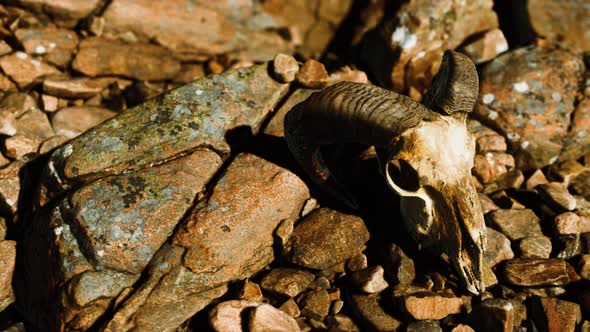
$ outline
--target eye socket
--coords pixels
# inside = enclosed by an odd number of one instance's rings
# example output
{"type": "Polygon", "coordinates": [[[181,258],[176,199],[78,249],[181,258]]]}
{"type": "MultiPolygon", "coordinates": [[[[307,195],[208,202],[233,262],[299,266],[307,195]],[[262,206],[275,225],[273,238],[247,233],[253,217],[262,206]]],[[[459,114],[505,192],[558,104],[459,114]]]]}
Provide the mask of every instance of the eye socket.
{"type": "Polygon", "coordinates": [[[389,175],[396,185],[403,189],[407,191],[415,192],[420,188],[419,177],[417,172],[409,163],[402,159],[398,159],[390,161],[390,167],[388,167],[389,175]]]}

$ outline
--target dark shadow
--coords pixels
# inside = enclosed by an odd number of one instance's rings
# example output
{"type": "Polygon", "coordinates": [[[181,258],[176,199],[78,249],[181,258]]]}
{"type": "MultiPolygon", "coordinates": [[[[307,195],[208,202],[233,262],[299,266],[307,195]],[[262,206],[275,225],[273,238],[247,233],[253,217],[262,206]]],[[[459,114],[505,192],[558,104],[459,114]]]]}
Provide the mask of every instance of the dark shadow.
{"type": "Polygon", "coordinates": [[[527,0],[514,0],[510,1],[502,0],[495,0],[494,3],[493,9],[497,14],[499,21],[500,28],[504,34],[508,42],[510,49],[517,48],[523,46],[528,45],[534,41],[535,35],[530,22],[527,11],[527,0]]]}

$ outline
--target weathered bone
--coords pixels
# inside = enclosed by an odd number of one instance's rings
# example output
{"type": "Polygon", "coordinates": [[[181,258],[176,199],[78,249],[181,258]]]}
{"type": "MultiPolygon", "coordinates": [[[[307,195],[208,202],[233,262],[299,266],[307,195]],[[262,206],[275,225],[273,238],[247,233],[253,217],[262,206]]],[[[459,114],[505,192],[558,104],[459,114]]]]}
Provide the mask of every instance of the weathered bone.
{"type": "Polygon", "coordinates": [[[380,152],[380,169],[391,188],[401,196],[401,211],[407,228],[419,244],[447,255],[470,292],[478,294],[484,291],[482,276],[483,250],[485,243],[485,225],[478,196],[470,176],[475,150],[474,139],[466,129],[466,114],[472,110],[478,95],[478,80],[475,66],[466,56],[448,50],[444,55],[442,64],[427,94],[423,105],[405,96],[370,85],[343,82],[313,94],[305,101],[295,106],[285,117],[285,136],[291,152],[313,180],[330,193],[352,207],[356,207],[354,200],[333,177],[321,158],[320,149],[322,145],[338,142],[357,142],[375,146],[380,152]],[[413,191],[398,185],[391,175],[396,170],[390,165],[400,159],[417,173],[419,187],[413,191]]]}

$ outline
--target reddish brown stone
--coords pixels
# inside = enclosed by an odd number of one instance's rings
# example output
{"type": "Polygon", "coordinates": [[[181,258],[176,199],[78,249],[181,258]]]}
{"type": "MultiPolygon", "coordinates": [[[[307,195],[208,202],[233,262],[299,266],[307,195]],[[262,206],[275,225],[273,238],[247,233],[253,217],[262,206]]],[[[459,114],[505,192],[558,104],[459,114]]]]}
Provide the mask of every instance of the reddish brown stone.
{"type": "Polygon", "coordinates": [[[464,304],[460,298],[452,297],[446,297],[438,295],[411,295],[403,298],[403,304],[404,310],[410,314],[414,319],[421,320],[437,320],[442,319],[451,314],[460,314],[464,304]]]}
{"type": "Polygon", "coordinates": [[[306,287],[316,278],[313,274],[307,271],[289,268],[278,267],[278,268],[273,269],[261,280],[261,285],[264,290],[272,294],[293,298],[306,289],[306,287]]]}
{"type": "Polygon", "coordinates": [[[493,267],[502,261],[514,258],[514,254],[512,250],[510,241],[505,235],[493,229],[488,227],[487,230],[487,244],[484,250],[484,257],[487,261],[490,267],[493,267]]]}
{"type": "Polygon", "coordinates": [[[533,190],[537,185],[543,184],[547,184],[548,180],[540,169],[538,169],[526,180],[525,187],[525,188],[529,190],[533,190]]]}
{"type": "Polygon", "coordinates": [[[18,134],[13,136],[6,139],[4,143],[4,147],[6,152],[6,156],[13,159],[18,159],[25,155],[29,153],[36,152],[38,149],[38,143],[32,139],[27,137],[23,135],[18,134]]]}
{"type": "Polygon", "coordinates": [[[243,310],[260,306],[262,303],[254,301],[234,300],[229,300],[221,303],[215,306],[209,313],[209,323],[214,330],[218,332],[223,332],[242,331],[242,327],[244,323],[242,320],[242,314],[243,310]]]}
{"type": "Polygon", "coordinates": [[[532,319],[539,331],[544,332],[560,331],[561,332],[574,332],[577,323],[579,323],[581,319],[580,305],[572,302],[551,298],[535,297],[532,302],[532,319]]]}
{"type": "Polygon", "coordinates": [[[565,212],[555,217],[553,221],[554,228],[557,233],[561,235],[572,234],[580,234],[580,229],[579,225],[581,222],[581,218],[576,214],[572,212],[565,212]]]}
{"type": "Polygon", "coordinates": [[[328,85],[332,85],[342,81],[368,84],[369,81],[366,73],[362,71],[357,69],[353,69],[348,66],[345,66],[330,74],[329,79],[328,85]]]}
{"type": "Polygon", "coordinates": [[[0,74],[0,92],[6,92],[12,90],[16,90],[16,86],[8,77],[3,74],[0,74]]]}
{"type": "Polygon", "coordinates": [[[294,318],[296,318],[300,316],[300,310],[297,304],[293,299],[290,299],[286,301],[279,307],[279,309],[284,311],[285,312],[290,316],[294,318]]]}
{"type": "Polygon", "coordinates": [[[395,331],[401,327],[402,322],[396,318],[391,316],[381,305],[381,298],[376,294],[369,295],[353,294],[351,297],[351,302],[353,309],[361,319],[363,321],[370,326],[379,331],[395,331]]]}
{"type": "Polygon", "coordinates": [[[551,182],[547,184],[541,184],[535,188],[538,192],[542,199],[553,207],[559,210],[564,211],[573,211],[576,207],[576,201],[574,197],[569,193],[567,187],[560,183],[556,182],[551,182]]]}
{"type": "Polygon", "coordinates": [[[40,81],[43,77],[60,74],[59,70],[52,66],[39,60],[35,59],[23,52],[17,52],[13,54],[0,57],[0,67],[6,75],[7,75],[21,88],[25,88],[34,83],[40,81]]]}
{"type": "Polygon", "coordinates": [[[307,88],[321,88],[327,84],[328,80],[328,74],[323,64],[313,59],[310,59],[305,62],[299,71],[296,75],[298,82],[307,88]]]}
{"type": "Polygon", "coordinates": [[[15,300],[12,284],[13,275],[16,259],[16,241],[0,240],[0,311],[2,311],[15,300]]]}
{"type": "Polygon", "coordinates": [[[513,285],[529,287],[542,286],[560,286],[568,284],[572,281],[570,274],[571,267],[565,260],[557,259],[523,258],[517,258],[508,261],[504,267],[504,276],[509,283],[513,285]]]}
{"type": "Polygon", "coordinates": [[[85,17],[99,5],[100,0],[62,0],[58,1],[48,0],[11,0],[12,2],[41,14],[46,13],[53,17],[54,19],[59,25],[67,27],[73,27],[77,24],[79,20],[85,17]]]}
{"type": "Polygon", "coordinates": [[[284,332],[299,332],[300,330],[296,321],[286,313],[268,304],[261,304],[252,311],[249,318],[248,327],[250,332],[265,332],[269,331],[284,332]]]}
{"type": "Polygon", "coordinates": [[[14,161],[4,168],[0,169],[0,201],[13,215],[17,210],[21,184],[20,175],[21,170],[29,160],[24,158],[14,161]]]}
{"type": "Polygon", "coordinates": [[[550,255],[552,250],[552,246],[551,239],[543,235],[539,234],[540,235],[529,236],[522,239],[519,243],[519,249],[522,257],[548,258],[550,255]]]}
{"type": "Polygon", "coordinates": [[[49,138],[41,143],[41,144],[38,151],[40,154],[45,154],[51,151],[60,146],[69,140],[69,138],[65,136],[61,135],[56,135],[49,138]]]}
{"type": "Polygon", "coordinates": [[[588,32],[590,29],[590,10],[584,0],[565,1],[553,0],[532,0],[527,2],[527,6],[528,16],[533,28],[537,34],[561,45],[565,48],[572,48],[576,50],[590,51],[590,42],[588,38],[588,32]]]}
{"type": "Polygon", "coordinates": [[[585,279],[590,280],[590,254],[584,254],[586,255],[581,255],[581,256],[578,263],[578,267],[577,271],[580,276],[585,279]]]}
{"type": "Polygon", "coordinates": [[[240,292],[240,299],[242,300],[255,301],[260,301],[263,299],[263,295],[260,286],[256,283],[246,280],[240,292]]]}
{"type": "Polygon", "coordinates": [[[330,302],[329,296],[328,292],[324,289],[319,289],[306,292],[300,297],[298,301],[300,306],[301,315],[306,317],[310,319],[321,321],[329,314],[330,302]]]}
{"type": "Polygon", "coordinates": [[[293,234],[290,239],[291,249],[289,256],[289,260],[293,263],[305,267],[315,269],[326,269],[342,262],[363,251],[365,242],[369,240],[369,234],[362,220],[356,216],[344,214],[334,210],[323,208],[311,213],[296,225],[293,234]]]}
{"type": "Polygon", "coordinates": [[[539,47],[529,47],[511,51],[497,58],[486,66],[481,75],[480,96],[474,112],[482,122],[490,124],[508,138],[515,153],[517,164],[524,170],[540,168],[558,160],[569,126],[571,115],[574,111],[574,100],[584,67],[580,58],[567,52],[539,47]]]}
{"type": "Polygon", "coordinates": [[[78,36],[74,31],[70,30],[52,27],[44,27],[38,28],[32,28],[20,29],[15,32],[16,37],[25,49],[26,53],[37,55],[46,61],[62,68],[67,66],[72,57],[73,53],[76,49],[78,42],[78,36]]]}
{"type": "Polygon", "coordinates": [[[490,213],[490,219],[496,227],[510,239],[515,240],[521,239],[529,236],[541,234],[540,220],[531,209],[500,209],[490,213]]]}
{"type": "Polygon", "coordinates": [[[477,154],[474,159],[473,173],[484,185],[493,182],[510,169],[514,167],[514,160],[511,154],[500,152],[488,152],[483,155],[481,154],[477,154]]]}
{"type": "Polygon", "coordinates": [[[482,34],[475,40],[462,47],[461,51],[470,57],[474,63],[479,64],[493,59],[499,54],[508,50],[508,43],[503,33],[500,29],[491,29],[482,34]]]}
{"type": "Polygon", "coordinates": [[[164,80],[173,78],[180,71],[180,64],[167,50],[152,44],[137,43],[129,44],[118,41],[110,40],[98,37],[84,39],[80,44],[79,50],[73,63],[73,68],[88,76],[111,75],[119,75],[140,80],[164,80]]]}
{"type": "Polygon", "coordinates": [[[276,77],[281,81],[285,83],[292,82],[299,70],[299,65],[295,58],[289,55],[283,54],[277,54],[273,60],[273,72],[276,77]]]}
{"type": "Polygon", "coordinates": [[[43,91],[50,95],[65,98],[81,98],[85,99],[97,95],[111,84],[115,82],[116,78],[101,78],[93,79],[84,77],[82,78],[75,78],[55,77],[44,80],[43,85],[43,91]]]}
{"type": "Polygon", "coordinates": [[[116,113],[110,110],[101,107],[83,106],[61,108],[52,118],[51,122],[55,132],[58,135],[62,135],[71,139],[83,133],[89,129],[94,127],[104,121],[116,115],[116,113]]]}
{"type": "Polygon", "coordinates": [[[389,286],[387,282],[384,277],[384,268],[378,265],[378,266],[371,267],[351,273],[352,280],[356,286],[364,292],[372,294],[381,292],[389,286]]]}

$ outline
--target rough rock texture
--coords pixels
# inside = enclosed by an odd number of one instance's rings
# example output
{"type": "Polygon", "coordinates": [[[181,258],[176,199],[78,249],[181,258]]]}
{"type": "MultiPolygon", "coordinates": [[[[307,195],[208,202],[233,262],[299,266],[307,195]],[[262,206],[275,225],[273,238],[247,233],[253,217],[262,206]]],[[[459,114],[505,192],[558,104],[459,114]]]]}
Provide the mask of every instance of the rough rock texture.
{"type": "Polygon", "coordinates": [[[541,233],[540,220],[531,209],[500,209],[490,213],[489,217],[493,224],[496,227],[511,240],[516,240],[524,238],[528,236],[540,235],[541,233]]]}
{"type": "Polygon", "coordinates": [[[19,301],[19,305],[31,314],[28,318],[36,325],[53,331],[63,324],[73,329],[87,329],[103,314],[110,304],[124,289],[133,285],[158,249],[162,246],[192,204],[194,199],[221,164],[221,160],[217,154],[207,150],[199,150],[185,157],[154,167],[118,176],[105,177],[69,194],[55,206],[46,208],[39,211],[24,239],[25,257],[19,301]],[[57,304],[49,300],[60,296],[62,302],[57,304]]]}
{"type": "Polygon", "coordinates": [[[378,294],[367,295],[359,294],[353,294],[351,297],[351,302],[356,315],[370,328],[380,331],[395,331],[400,328],[402,324],[400,320],[392,316],[380,305],[381,299],[378,294]]]}
{"type": "Polygon", "coordinates": [[[510,240],[503,234],[493,229],[488,227],[487,230],[487,244],[485,248],[484,256],[490,266],[493,267],[502,261],[514,258],[514,253],[511,247],[510,240]]]}
{"type": "Polygon", "coordinates": [[[530,257],[545,258],[549,258],[552,250],[552,246],[551,239],[543,235],[535,235],[533,236],[529,236],[524,238],[519,242],[518,246],[522,257],[530,257]]]}
{"type": "Polygon", "coordinates": [[[451,314],[457,314],[461,312],[463,305],[461,298],[452,297],[448,297],[437,295],[420,295],[410,295],[403,298],[403,309],[415,319],[420,320],[437,320],[442,319],[451,314]]]}
{"type": "Polygon", "coordinates": [[[523,258],[517,258],[512,260],[507,261],[504,267],[504,275],[507,281],[511,284],[519,286],[561,286],[570,283],[574,278],[571,274],[574,270],[565,260],[557,259],[523,258]]]}
{"type": "Polygon", "coordinates": [[[300,330],[296,321],[286,313],[280,310],[279,310],[268,304],[262,304],[254,309],[251,313],[248,324],[249,331],[254,332],[265,332],[269,331],[284,332],[299,332],[300,330]]]}
{"type": "Polygon", "coordinates": [[[85,77],[81,78],[73,78],[56,77],[43,80],[43,91],[50,95],[65,98],[89,98],[98,94],[106,88],[112,83],[116,81],[116,79],[107,77],[94,79],[85,77]]]}
{"type": "Polygon", "coordinates": [[[261,280],[261,285],[264,291],[277,295],[293,298],[306,289],[306,287],[316,278],[313,274],[307,271],[289,268],[283,268],[279,267],[272,270],[261,280]]]}
{"type": "Polygon", "coordinates": [[[528,17],[535,32],[539,35],[566,47],[577,50],[590,51],[590,39],[588,39],[590,27],[590,8],[588,8],[586,1],[582,0],[558,1],[560,0],[529,0],[527,4],[528,17]]]}
{"type": "MultiPolygon", "coordinates": [[[[500,56],[485,66],[481,76],[479,100],[474,111],[476,115],[483,123],[490,124],[508,138],[518,166],[524,170],[530,170],[552,164],[558,160],[567,138],[571,118],[574,111],[574,102],[584,69],[583,61],[572,53],[541,47],[529,47],[514,50],[500,56]]],[[[566,143],[578,147],[576,151],[569,154],[567,159],[576,159],[587,151],[582,139],[566,143]]]]}
{"type": "Polygon", "coordinates": [[[63,108],[56,112],[51,121],[53,127],[56,134],[65,136],[71,139],[76,137],[89,129],[110,118],[116,115],[116,113],[110,110],[101,107],[83,106],[75,106],[63,108]]]}
{"type": "Polygon", "coordinates": [[[508,43],[501,29],[493,29],[485,32],[479,36],[478,36],[476,40],[462,47],[461,51],[470,57],[474,63],[479,64],[493,59],[499,54],[508,50],[508,43]]]}
{"type": "Polygon", "coordinates": [[[537,328],[542,332],[558,331],[569,332],[574,332],[577,323],[579,323],[581,319],[581,313],[579,304],[553,298],[545,298],[535,297],[532,302],[532,318],[537,328]]]}
{"type": "Polygon", "coordinates": [[[249,301],[229,300],[221,303],[215,306],[209,313],[209,321],[212,328],[217,332],[223,332],[242,331],[242,326],[245,325],[242,319],[242,314],[244,310],[258,307],[262,303],[254,301],[249,301]]]}
{"type": "Polygon", "coordinates": [[[60,74],[60,71],[51,65],[36,59],[23,52],[18,52],[0,57],[0,67],[4,73],[12,79],[20,88],[24,88],[40,81],[43,77],[60,74]]]}
{"type": "Polygon", "coordinates": [[[414,0],[403,4],[394,17],[386,16],[377,31],[367,36],[362,56],[373,75],[377,78],[379,83],[392,86],[393,90],[402,92],[410,88],[416,89],[419,93],[423,93],[437,70],[444,50],[456,48],[469,37],[478,33],[498,28],[498,21],[495,13],[492,9],[493,2],[489,0],[480,0],[463,3],[456,1],[426,1],[414,0]]]}
{"type": "Polygon", "coordinates": [[[16,37],[25,49],[26,53],[38,56],[45,61],[62,68],[68,65],[78,44],[78,37],[76,33],[71,30],[52,27],[46,27],[38,28],[33,28],[20,29],[15,32],[16,37]]]}
{"type": "Polygon", "coordinates": [[[48,13],[59,25],[66,27],[73,27],[77,24],[79,20],[85,17],[98,6],[101,1],[99,0],[62,0],[58,1],[52,0],[9,0],[7,1],[30,9],[38,13],[48,13]]]}
{"type": "Polygon", "coordinates": [[[186,57],[200,57],[232,52],[245,61],[260,61],[271,60],[277,52],[291,54],[297,45],[303,53],[309,56],[319,56],[329,42],[337,26],[347,13],[353,1],[295,1],[283,2],[271,1],[262,3],[246,1],[218,1],[211,3],[176,0],[163,2],[156,5],[151,0],[114,0],[104,13],[105,27],[105,35],[119,36],[131,33],[137,38],[143,41],[152,40],[186,57]],[[289,31],[291,38],[285,38],[280,34],[281,29],[289,31]]]}
{"type": "MultiPolygon", "coordinates": [[[[89,178],[117,174],[123,171],[137,169],[169,159],[184,152],[193,150],[200,146],[212,145],[218,151],[228,151],[229,147],[225,140],[225,134],[231,129],[242,126],[249,126],[256,132],[266,116],[287,91],[288,85],[278,83],[268,76],[266,63],[258,66],[243,68],[201,79],[176,89],[128,110],[92,129],[82,136],[55,151],[50,159],[42,189],[45,195],[55,195],[72,184],[89,178]]],[[[42,196],[41,203],[51,197],[42,196]]]]}
{"type": "Polygon", "coordinates": [[[292,263],[309,268],[322,270],[342,262],[363,251],[365,242],[369,240],[369,234],[363,222],[363,220],[356,216],[344,214],[340,212],[326,208],[322,208],[315,211],[308,215],[296,225],[288,245],[290,248],[289,259],[292,263]]]}
{"type": "Polygon", "coordinates": [[[127,44],[122,42],[110,40],[103,38],[97,37],[85,39],[80,43],[80,49],[75,58],[73,64],[74,69],[88,76],[109,75],[119,75],[141,80],[152,80],[156,81],[170,79],[175,76],[180,69],[180,63],[174,58],[170,52],[165,49],[152,44],[136,43],[127,44]]]}
{"type": "Polygon", "coordinates": [[[108,323],[109,330],[117,331],[133,327],[139,330],[172,330],[208,304],[212,299],[222,295],[228,282],[246,278],[263,268],[273,260],[273,231],[281,220],[296,217],[309,195],[307,187],[292,173],[258,157],[246,153],[237,156],[213,189],[211,196],[193,209],[171,242],[162,247],[150,264],[144,283],[126,300],[108,323]]]}

